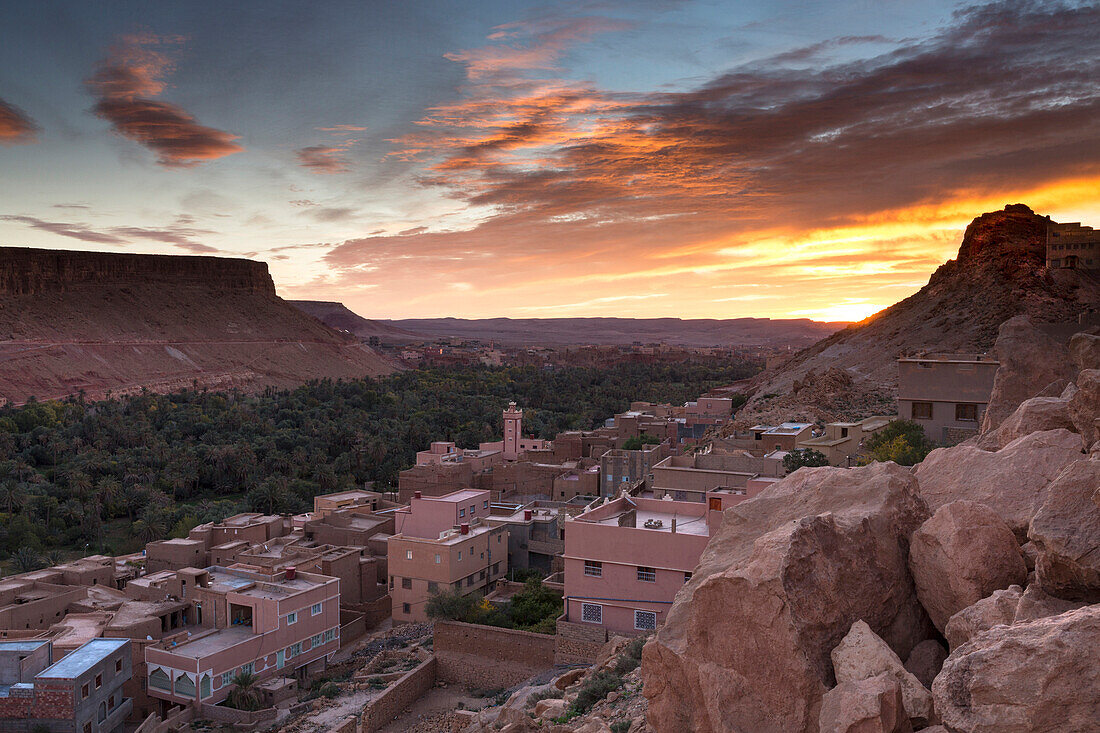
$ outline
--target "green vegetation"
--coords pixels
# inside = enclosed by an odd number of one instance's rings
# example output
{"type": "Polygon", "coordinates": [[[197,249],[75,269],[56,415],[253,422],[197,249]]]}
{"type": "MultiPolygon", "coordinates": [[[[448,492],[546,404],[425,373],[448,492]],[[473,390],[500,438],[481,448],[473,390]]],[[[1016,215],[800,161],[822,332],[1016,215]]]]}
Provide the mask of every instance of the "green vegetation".
{"type": "Polygon", "coordinates": [[[432,620],[449,620],[550,634],[556,633],[556,620],[563,612],[563,603],[560,595],[547,587],[537,577],[526,580],[524,589],[515,594],[508,602],[499,604],[491,603],[478,593],[463,595],[454,589],[434,593],[427,602],[425,612],[432,620]]]}
{"type": "Polygon", "coordinates": [[[628,733],[631,726],[631,721],[618,721],[611,724],[610,726],[612,733],[628,733]]]}
{"type": "Polygon", "coordinates": [[[580,686],[577,696],[570,708],[573,717],[587,713],[595,704],[606,698],[608,694],[622,687],[624,682],[619,675],[609,671],[602,671],[591,677],[580,686]]]}
{"type": "Polygon", "coordinates": [[[643,636],[633,639],[623,650],[617,660],[614,670],[616,674],[622,676],[627,674],[640,666],[642,654],[642,650],[648,638],[643,636]]]}
{"type": "Polygon", "coordinates": [[[344,490],[374,480],[381,490],[395,485],[397,473],[415,463],[415,453],[434,440],[452,440],[465,447],[500,438],[500,411],[513,399],[525,408],[525,432],[548,439],[564,429],[588,429],[637,400],[682,403],[714,387],[753,374],[753,365],[710,360],[672,365],[621,365],[608,369],[583,368],[477,367],[407,371],[378,380],[318,381],[290,391],[270,390],[258,395],[190,390],[164,395],[147,393],[89,403],[80,398],[0,408],[0,559],[23,547],[40,555],[47,548],[118,554],[139,549],[146,542],[185,534],[193,525],[247,510],[280,513],[308,510],[315,494],[344,490]]]}
{"type": "Polygon", "coordinates": [[[561,699],[565,696],[563,692],[552,686],[531,694],[526,701],[526,707],[534,707],[539,701],[547,699],[561,699]]]}
{"type": "Polygon", "coordinates": [[[920,462],[936,447],[927,437],[921,424],[908,420],[895,420],[866,440],[864,444],[864,449],[868,456],[860,461],[865,464],[876,461],[884,462],[893,461],[899,465],[910,466],[920,462]]]}
{"type": "Polygon", "coordinates": [[[232,678],[231,683],[234,687],[227,696],[225,704],[236,709],[246,711],[253,711],[260,708],[262,701],[257,679],[254,674],[242,672],[232,678]]]}
{"type": "Polygon", "coordinates": [[[783,462],[784,469],[789,473],[794,471],[802,467],[816,467],[830,465],[825,455],[818,451],[813,449],[796,449],[791,451],[784,457],[783,462]]]}
{"type": "Polygon", "coordinates": [[[659,438],[643,433],[637,436],[627,439],[623,444],[623,450],[638,450],[642,449],[644,445],[654,445],[661,442],[659,438]]]}

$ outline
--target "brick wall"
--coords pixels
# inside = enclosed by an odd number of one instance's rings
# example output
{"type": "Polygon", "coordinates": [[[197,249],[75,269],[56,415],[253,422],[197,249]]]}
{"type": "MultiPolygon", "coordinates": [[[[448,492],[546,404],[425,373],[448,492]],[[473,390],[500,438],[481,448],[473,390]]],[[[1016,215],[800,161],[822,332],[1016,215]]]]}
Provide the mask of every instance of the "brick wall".
{"type": "Polygon", "coordinates": [[[360,729],[361,733],[374,733],[398,716],[402,711],[434,686],[437,673],[437,661],[433,655],[392,685],[363,708],[360,729]]]}
{"type": "Polygon", "coordinates": [[[590,664],[594,662],[602,646],[608,641],[608,635],[605,627],[588,624],[581,624],[565,621],[563,616],[558,618],[557,625],[557,633],[555,637],[555,653],[554,660],[556,664],[590,664]]]}
{"type": "Polygon", "coordinates": [[[554,666],[555,650],[555,637],[544,634],[448,621],[436,621],[434,627],[433,650],[438,660],[440,680],[473,688],[488,689],[510,687],[554,666]]]}

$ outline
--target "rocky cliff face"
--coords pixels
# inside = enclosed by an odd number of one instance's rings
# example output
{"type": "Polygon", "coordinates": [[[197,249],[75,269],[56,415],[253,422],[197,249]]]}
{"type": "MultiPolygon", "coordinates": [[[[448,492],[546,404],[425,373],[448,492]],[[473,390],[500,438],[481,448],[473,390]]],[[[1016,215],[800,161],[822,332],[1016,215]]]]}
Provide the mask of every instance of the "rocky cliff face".
{"type": "Polygon", "coordinates": [[[965,230],[957,258],[939,267],[922,290],[862,322],[849,327],[800,352],[778,368],[759,375],[753,382],[751,399],[738,415],[738,425],[795,419],[826,421],[895,412],[897,377],[896,358],[925,351],[954,352],[986,352],[994,346],[1000,324],[1016,315],[1026,315],[1038,322],[1073,322],[1081,312],[1100,303],[1100,276],[1093,272],[1045,269],[1045,233],[1048,220],[1020,203],[977,217],[965,230]]]}
{"type": "Polygon", "coordinates": [[[268,386],[291,387],[313,378],[373,376],[391,371],[395,367],[354,338],[329,328],[278,298],[265,263],[236,259],[68,252],[0,247],[0,400],[20,403],[30,397],[53,398],[81,392],[92,398],[146,389],[168,391],[197,384],[217,388],[259,389],[268,386]]]}
{"type": "Polygon", "coordinates": [[[275,288],[265,263],[248,260],[199,256],[143,255],[97,252],[82,252],[6,247],[0,249],[0,296],[36,295],[48,292],[65,291],[88,287],[120,286],[158,283],[174,287],[183,286],[212,288],[275,297],[275,288]]]}

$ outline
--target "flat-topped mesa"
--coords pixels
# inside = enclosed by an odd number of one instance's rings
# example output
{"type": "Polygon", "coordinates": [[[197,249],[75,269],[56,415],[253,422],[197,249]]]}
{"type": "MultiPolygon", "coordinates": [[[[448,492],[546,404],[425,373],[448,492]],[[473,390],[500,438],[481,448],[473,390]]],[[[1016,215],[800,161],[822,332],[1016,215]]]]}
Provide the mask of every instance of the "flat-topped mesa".
{"type": "Polygon", "coordinates": [[[50,291],[62,291],[86,286],[168,284],[178,287],[194,286],[264,295],[275,297],[275,288],[266,263],[237,258],[68,251],[15,247],[0,247],[0,295],[34,295],[50,291]]]}

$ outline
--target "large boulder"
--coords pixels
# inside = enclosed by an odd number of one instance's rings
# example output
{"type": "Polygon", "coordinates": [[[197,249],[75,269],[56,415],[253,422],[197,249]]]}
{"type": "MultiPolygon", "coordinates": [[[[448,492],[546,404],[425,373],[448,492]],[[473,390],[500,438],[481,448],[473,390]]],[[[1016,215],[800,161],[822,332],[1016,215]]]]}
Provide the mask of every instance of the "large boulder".
{"type": "Polygon", "coordinates": [[[1037,551],[1036,572],[1039,583],[1046,592],[1056,597],[1093,603],[1100,602],[1100,505],[1095,500],[1100,481],[1100,460],[1079,460],[1069,466],[1050,484],[1044,502],[1030,523],[1029,536],[1037,551]]]}
{"type": "Polygon", "coordinates": [[[1023,623],[1050,616],[1054,616],[1081,607],[1084,603],[1054,597],[1048,594],[1036,583],[1031,583],[1024,591],[1018,601],[1012,623],[1023,623]]]}
{"type": "Polygon", "coordinates": [[[1008,625],[1014,622],[1016,611],[1023,592],[1021,586],[1011,586],[1010,588],[996,591],[991,595],[960,611],[951,617],[945,626],[944,635],[951,650],[955,650],[981,632],[999,625],[1008,625]]]}
{"type": "Polygon", "coordinates": [[[951,502],[964,499],[985,504],[999,514],[1022,542],[1025,538],[1028,524],[1041,503],[1046,487],[1067,465],[1081,458],[1081,437],[1065,429],[1058,429],[1033,433],[1020,437],[996,452],[986,451],[972,445],[961,445],[933,450],[915,469],[922,496],[933,511],[951,502]]]}
{"type": "Polygon", "coordinates": [[[1064,346],[1036,328],[1027,316],[1015,316],[1000,325],[994,349],[1000,365],[995,375],[991,393],[981,428],[983,434],[996,428],[1015,411],[1021,403],[1032,397],[1049,384],[1059,379],[1068,379],[1073,377],[1067,350],[1064,346]]]}
{"type": "Polygon", "coordinates": [[[932,696],[920,680],[906,669],[898,655],[861,620],[856,620],[849,632],[831,654],[836,679],[838,683],[855,682],[885,673],[893,676],[901,686],[904,708],[909,718],[918,719],[923,722],[934,722],[933,703],[932,696]]]}
{"type": "Polygon", "coordinates": [[[978,437],[974,443],[980,449],[990,451],[998,451],[1016,439],[1031,433],[1057,429],[1076,430],[1069,413],[1069,400],[1056,396],[1039,396],[1026,400],[1005,420],[995,429],[978,437]]]}
{"type": "Polygon", "coordinates": [[[919,599],[941,633],[952,615],[1001,589],[1026,582],[1027,570],[1013,531],[986,505],[961,499],[943,506],[911,536],[910,565],[919,599]]]}
{"type": "Polygon", "coordinates": [[[1070,361],[1077,370],[1100,370],[1100,335],[1093,334],[1085,332],[1081,332],[1074,335],[1069,341],[1068,350],[1070,361]]]}
{"type": "Polygon", "coordinates": [[[1100,439],[1100,370],[1095,369],[1081,371],[1076,378],[1076,391],[1069,400],[1067,406],[1069,416],[1073,423],[1077,432],[1081,434],[1083,446],[1088,447],[1100,439]]]}
{"type": "Polygon", "coordinates": [[[932,686],[937,712],[950,730],[961,733],[1065,733],[1096,731],[1100,719],[1100,665],[1096,662],[1100,643],[1100,604],[1022,624],[994,627],[977,635],[950,655],[932,686]]]}
{"type": "Polygon", "coordinates": [[[822,694],[835,683],[830,653],[857,619],[863,619],[899,656],[907,656],[914,645],[934,633],[917,597],[908,568],[908,537],[929,516],[911,472],[889,462],[849,470],[829,467],[801,469],[753,498],[726,511],[720,530],[710,540],[691,579],[679,593],[660,632],[644,647],[642,673],[650,726],[659,731],[689,730],[701,733],[735,730],[770,731],[816,731],[822,694]]]}
{"type": "Polygon", "coordinates": [[[912,729],[908,716],[903,708],[901,687],[892,675],[885,673],[873,677],[842,682],[824,695],[819,718],[819,729],[821,733],[910,733],[912,729]]]}
{"type": "Polygon", "coordinates": [[[949,653],[937,640],[930,639],[917,644],[911,652],[904,664],[905,669],[916,677],[924,687],[930,689],[932,682],[942,667],[943,662],[949,653]]]}

